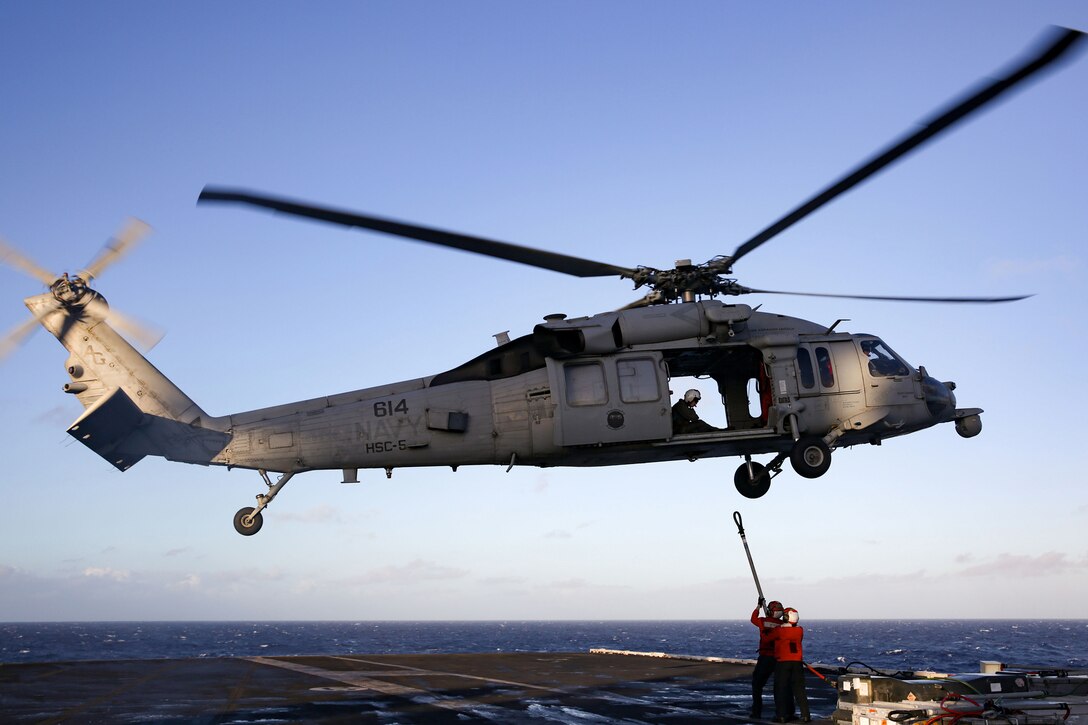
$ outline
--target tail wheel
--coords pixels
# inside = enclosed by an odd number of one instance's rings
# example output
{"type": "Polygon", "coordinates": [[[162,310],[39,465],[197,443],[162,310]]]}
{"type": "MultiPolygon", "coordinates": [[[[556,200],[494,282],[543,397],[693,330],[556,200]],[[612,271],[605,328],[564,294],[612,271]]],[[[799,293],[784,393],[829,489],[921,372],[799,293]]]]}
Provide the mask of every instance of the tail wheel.
{"type": "Polygon", "coordinates": [[[797,441],[792,448],[790,455],[791,464],[798,474],[807,478],[817,478],[826,473],[831,464],[831,453],[829,448],[823,440],[816,436],[806,436],[797,441]]]}
{"type": "Polygon", "coordinates": [[[755,462],[751,462],[751,475],[749,471],[749,463],[742,463],[736,471],[734,478],[735,487],[739,493],[747,498],[754,499],[759,498],[766,494],[770,486],[770,477],[765,466],[755,462]]]}
{"type": "Polygon", "coordinates": [[[234,526],[237,532],[245,536],[251,536],[259,531],[263,524],[263,518],[261,513],[254,513],[256,508],[250,507],[246,507],[239,510],[234,517],[234,526]]]}

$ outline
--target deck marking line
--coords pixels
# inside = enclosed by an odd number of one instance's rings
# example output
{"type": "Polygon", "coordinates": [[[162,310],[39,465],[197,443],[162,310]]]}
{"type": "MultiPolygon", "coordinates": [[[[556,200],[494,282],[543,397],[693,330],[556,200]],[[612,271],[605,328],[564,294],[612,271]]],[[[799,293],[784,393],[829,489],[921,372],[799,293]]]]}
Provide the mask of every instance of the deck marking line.
{"type": "MultiPolygon", "coordinates": [[[[399,668],[424,674],[451,676],[541,690],[563,695],[571,695],[571,691],[562,689],[513,681],[441,671],[431,670],[393,663],[376,661],[353,657],[331,656],[332,659],[340,659],[351,662],[372,664],[399,668]]],[[[604,694],[591,696],[586,693],[582,695],[598,700],[606,701],[610,700],[633,705],[659,707],[670,713],[696,715],[705,717],[707,712],[630,696],[604,690],[604,694]]]]}
{"type": "Polygon", "coordinates": [[[456,711],[478,707],[481,704],[453,699],[439,699],[436,693],[423,689],[405,686],[357,675],[351,672],[326,670],[292,662],[257,656],[244,658],[252,662],[283,668],[305,674],[387,694],[411,699],[423,696],[427,698],[427,704],[456,711]]]}
{"type": "MultiPolygon", "coordinates": [[[[332,658],[351,662],[381,665],[398,668],[419,674],[449,676],[507,685],[530,689],[542,690],[559,694],[569,694],[567,690],[545,686],[488,677],[469,675],[461,673],[432,670],[391,663],[374,661],[350,657],[333,656],[332,658]]],[[[399,675],[408,673],[395,673],[399,675]]]]}

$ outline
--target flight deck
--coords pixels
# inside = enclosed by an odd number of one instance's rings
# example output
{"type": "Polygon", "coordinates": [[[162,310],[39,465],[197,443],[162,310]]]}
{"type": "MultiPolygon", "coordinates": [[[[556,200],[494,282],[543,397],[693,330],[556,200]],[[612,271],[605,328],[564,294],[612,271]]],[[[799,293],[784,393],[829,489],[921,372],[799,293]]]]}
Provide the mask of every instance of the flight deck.
{"type": "MultiPolygon", "coordinates": [[[[520,653],[480,654],[417,654],[82,661],[0,665],[0,718],[6,723],[274,723],[287,722],[448,723],[483,722],[512,723],[650,723],[757,722],[749,719],[752,661],[595,653],[520,653]]],[[[807,688],[814,722],[828,721],[836,706],[836,689],[810,674],[807,688]]],[[[764,716],[774,718],[771,687],[764,692],[764,716]]]]}

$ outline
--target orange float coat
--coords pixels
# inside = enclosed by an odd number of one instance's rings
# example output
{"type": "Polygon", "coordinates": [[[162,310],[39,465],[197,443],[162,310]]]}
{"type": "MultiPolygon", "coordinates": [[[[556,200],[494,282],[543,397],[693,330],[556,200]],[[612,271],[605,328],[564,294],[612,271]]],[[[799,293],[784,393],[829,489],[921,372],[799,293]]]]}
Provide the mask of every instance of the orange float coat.
{"type": "Polygon", "coordinates": [[[803,660],[802,640],[803,636],[803,626],[784,624],[772,630],[772,637],[773,654],[778,662],[799,662],[803,660]]]}
{"type": "Polygon", "coordinates": [[[763,617],[759,616],[760,608],[757,606],[753,612],[751,618],[751,623],[760,628],[760,637],[758,651],[758,655],[775,657],[775,647],[773,637],[775,631],[779,628],[781,623],[779,620],[769,617],[763,617]]]}

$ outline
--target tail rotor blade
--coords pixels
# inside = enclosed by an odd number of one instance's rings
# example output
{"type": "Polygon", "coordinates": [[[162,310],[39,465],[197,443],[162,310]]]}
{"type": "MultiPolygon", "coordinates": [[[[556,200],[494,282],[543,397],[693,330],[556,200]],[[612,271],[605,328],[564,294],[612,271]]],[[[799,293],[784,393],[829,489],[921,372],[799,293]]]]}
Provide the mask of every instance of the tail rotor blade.
{"type": "Polygon", "coordinates": [[[160,342],[165,335],[165,331],[148,323],[140,321],[111,309],[107,321],[143,348],[144,352],[150,351],[160,342]]]}
{"type": "Polygon", "coordinates": [[[130,218],[119,234],[107,242],[106,246],[96,259],[83,270],[82,275],[85,279],[98,278],[105,269],[117,261],[135,246],[150,230],[150,225],[138,219],[130,218]]]}
{"type": "Polygon", "coordinates": [[[151,325],[119,312],[107,305],[100,299],[93,299],[87,306],[88,313],[106,319],[107,323],[142,347],[145,352],[151,350],[165,335],[164,331],[151,325]]]}
{"type": "Polygon", "coordinates": [[[34,316],[28,319],[9,332],[4,338],[0,339],[0,362],[4,359],[28,339],[31,334],[37,329],[39,324],[44,317],[57,309],[59,305],[55,302],[35,311],[34,316]]]}
{"type": "Polygon", "coordinates": [[[28,337],[38,328],[38,319],[33,317],[28,319],[12,330],[2,339],[0,339],[0,361],[3,360],[28,339],[28,337]]]}
{"type": "Polygon", "coordinates": [[[15,269],[23,272],[49,286],[57,279],[57,275],[51,273],[40,266],[0,237],[0,261],[15,269]]]}

